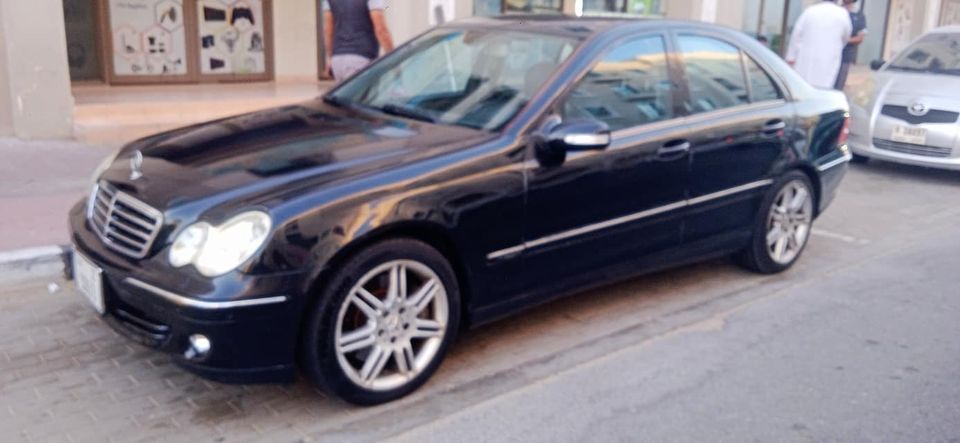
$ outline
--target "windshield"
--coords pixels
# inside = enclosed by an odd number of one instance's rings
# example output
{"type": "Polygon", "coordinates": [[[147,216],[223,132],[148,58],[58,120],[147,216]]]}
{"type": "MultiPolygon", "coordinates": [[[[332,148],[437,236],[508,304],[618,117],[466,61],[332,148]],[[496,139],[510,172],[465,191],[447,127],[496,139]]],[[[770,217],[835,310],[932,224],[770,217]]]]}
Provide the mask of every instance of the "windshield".
{"type": "Polygon", "coordinates": [[[420,120],[487,130],[497,129],[510,120],[542,86],[559,65],[572,53],[579,41],[567,37],[495,30],[437,29],[400,49],[342,86],[326,98],[329,102],[342,105],[348,104],[377,109],[382,112],[420,120]]]}
{"type": "Polygon", "coordinates": [[[960,75],[960,33],[938,33],[927,35],[906,50],[890,65],[889,69],[905,71],[937,74],[960,75]]]}

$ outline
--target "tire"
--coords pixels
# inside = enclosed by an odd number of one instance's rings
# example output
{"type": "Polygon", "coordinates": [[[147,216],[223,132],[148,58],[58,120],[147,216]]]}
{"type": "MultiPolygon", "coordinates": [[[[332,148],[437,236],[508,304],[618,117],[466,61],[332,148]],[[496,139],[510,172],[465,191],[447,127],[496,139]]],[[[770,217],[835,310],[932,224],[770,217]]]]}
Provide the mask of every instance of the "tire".
{"type": "Polygon", "coordinates": [[[865,164],[869,162],[871,158],[854,153],[850,153],[852,154],[851,163],[860,164],[865,164]]]}
{"type": "Polygon", "coordinates": [[[808,242],[812,228],[814,208],[816,203],[812,185],[809,179],[804,173],[794,170],[778,179],[765,198],[755,219],[752,238],[749,246],[738,255],[738,261],[746,268],[762,274],[772,274],[782,272],[793,266],[802,254],[808,242]],[[798,195],[801,192],[806,194],[797,208],[798,195]],[[772,244],[769,239],[776,239],[772,244]]]}
{"type": "Polygon", "coordinates": [[[437,370],[458,330],[460,318],[460,294],[455,274],[442,254],[425,243],[409,239],[395,239],[374,244],[349,258],[323,287],[319,301],[308,319],[300,353],[301,370],[324,390],[348,402],[359,405],[376,405],[404,397],[424,384],[437,370]],[[398,288],[406,287],[406,296],[398,288]]]}

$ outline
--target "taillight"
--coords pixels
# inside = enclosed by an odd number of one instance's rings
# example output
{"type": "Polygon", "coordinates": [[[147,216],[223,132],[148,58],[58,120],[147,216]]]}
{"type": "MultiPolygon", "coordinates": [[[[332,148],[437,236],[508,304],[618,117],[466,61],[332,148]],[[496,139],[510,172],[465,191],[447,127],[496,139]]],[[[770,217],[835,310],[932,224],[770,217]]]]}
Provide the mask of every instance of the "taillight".
{"type": "Polygon", "coordinates": [[[838,140],[838,146],[845,146],[848,142],[850,131],[850,117],[849,113],[845,113],[843,123],[838,140]]]}

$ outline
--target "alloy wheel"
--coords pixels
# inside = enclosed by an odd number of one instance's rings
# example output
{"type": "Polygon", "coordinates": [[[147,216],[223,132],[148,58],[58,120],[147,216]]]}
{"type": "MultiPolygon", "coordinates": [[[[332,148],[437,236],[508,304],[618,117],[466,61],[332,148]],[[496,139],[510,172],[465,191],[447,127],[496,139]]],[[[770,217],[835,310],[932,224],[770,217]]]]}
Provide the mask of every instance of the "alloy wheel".
{"type": "Polygon", "coordinates": [[[413,380],[426,369],[437,355],[446,333],[450,313],[446,289],[437,274],[426,265],[412,260],[394,260],[382,264],[369,271],[353,286],[339,310],[334,339],[338,363],[347,377],[356,385],[372,391],[385,391],[398,388],[413,380]]]}
{"type": "Polygon", "coordinates": [[[793,180],[784,185],[777,195],[771,207],[768,219],[766,242],[768,254],[773,261],[781,265],[785,265],[794,261],[803,249],[810,235],[812,220],[812,196],[806,184],[799,180],[793,180]]]}

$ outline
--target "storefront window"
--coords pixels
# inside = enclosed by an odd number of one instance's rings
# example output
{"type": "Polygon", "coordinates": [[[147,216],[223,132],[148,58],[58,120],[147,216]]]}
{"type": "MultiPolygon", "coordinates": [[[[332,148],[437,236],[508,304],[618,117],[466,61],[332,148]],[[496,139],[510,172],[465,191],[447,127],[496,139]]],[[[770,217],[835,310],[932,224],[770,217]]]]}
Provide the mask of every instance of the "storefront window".
{"type": "Polygon", "coordinates": [[[501,14],[502,0],[475,0],[475,15],[482,16],[492,16],[501,14]]]}
{"type": "Polygon", "coordinates": [[[505,12],[515,12],[538,13],[560,13],[562,10],[562,0],[505,0],[504,3],[505,12]]]}
{"type": "Polygon", "coordinates": [[[96,80],[101,78],[101,63],[97,41],[97,18],[95,4],[87,0],[64,0],[63,3],[67,41],[68,61],[71,80],[96,80]]]}
{"type": "Polygon", "coordinates": [[[188,73],[187,64],[186,38],[182,0],[109,0],[110,27],[112,34],[112,43],[113,71],[116,76],[155,76],[182,75],[188,73]]]}
{"type": "Polygon", "coordinates": [[[658,16],[663,15],[664,0],[583,0],[583,10],[585,13],[594,12],[603,12],[632,14],[650,16],[658,16]]]}

